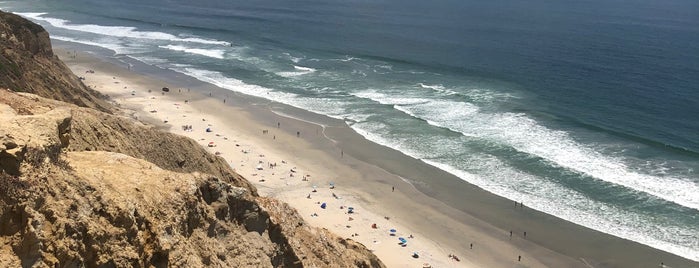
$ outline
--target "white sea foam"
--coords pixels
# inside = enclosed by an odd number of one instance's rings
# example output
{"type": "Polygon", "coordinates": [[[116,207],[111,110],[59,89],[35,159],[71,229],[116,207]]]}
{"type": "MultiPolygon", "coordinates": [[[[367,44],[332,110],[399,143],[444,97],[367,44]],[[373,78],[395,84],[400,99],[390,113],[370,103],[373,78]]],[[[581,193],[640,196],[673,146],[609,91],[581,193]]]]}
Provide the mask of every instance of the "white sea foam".
{"type": "Polygon", "coordinates": [[[395,97],[374,91],[365,93],[357,93],[356,96],[365,96],[383,104],[392,104],[397,109],[417,118],[424,120],[433,125],[450,129],[465,135],[484,139],[508,145],[520,151],[541,157],[550,161],[556,165],[585,174],[594,178],[649,194],[675,203],[687,207],[699,210],[699,185],[689,179],[670,176],[655,176],[637,172],[625,165],[622,159],[604,155],[575,141],[565,132],[546,128],[524,114],[512,113],[488,113],[480,112],[477,106],[467,103],[448,100],[435,100],[427,102],[421,100],[415,103],[407,102],[405,96],[395,97]]]}
{"type": "MultiPolygon", "coordinates": [[[[269,99],[338,118],[347,118],[359,123],[352,124],[352,128],[372,141],[396,149],[446,171],[496,194],[517,200],[526,200],[528,206],[591,228],[663,249],[685,257],[699,261],[699,245],[696,228],[691,230],[670,226],[657,227],[637,215],[595,202],[573,191],[520,172],[494,159],[482,156],[476,161],[469,162],[470,166],[459,166],[444,159],[425,159],[427,154],[413,144],[391,138],[387,126],[368,121],[375,115],[368,113],[359,114],[341,104],[321,99],[305,98],[295,94],[280,92],[267,88],[248,84],[220,73],[196,69],[191,66],[179,65],[175,70],[220,87],[250,95],[269,99]],[[480,169],[478,175],[463,170],[480,169]],[[498,181],[486,180],[486,177],[497,177],[498,181]],[[666,239],[686,239],[675,243],[666,239]]],[[[578,143],[566,133],[546,128],[524,114],[508,113],[486,113],[470,103],[402,95],[395,97],[374,91],[357,93],[355,96],[373,100],[384,105],[390,105],[408,115],[425,120],[430,124],[450,129],[468,136],[508,145],[518,150],[544,158],[559,166],[606,181],[651,194],[696,209],[699,203],[698,186],[688,180],[657,172],[653,175],[647,175],[645,171],[635,171],[625,165],[622,159],[602,154],[583,144],[578,143]]],[[[54,27],[115,37],[148,39],[198,43],[213,45],[229,45],[228,42],[176,35],[160,32],[139,31],[132,27],[70,24],[70,21],[45,17],[46,13],[20,13],[25,17],[46,21],[54,27]]],[[[119,53],[127,48],[118,43],[104,44],[53,35],[54,39],[103,47],[119,53]]],[[[455,91],[440,85],[431,85],[420,83],[418,87],[452,95],[458,93],[463,94],[463,90],[455,91]]],[[[466,94],[492,98],[494,92],[486,90],[469,90],[466,94]]],[[[167,60],[142,56],[137,58],[149,64],[165,64],[167,60]]],[[[350,62],[354,65],[362,64],[358,59],[347,56],[334,61],[350,62]]],[[[303,66],[294,66],[293,76],[307,73],[303,66]]],[[[356,69],[355,74],[367,76],[364,71],[356,69]]],[[[298,64],[301,59],[291,57],[291,61],[298,64]]],[[[415,75],[425,72],[409,71],[415,75]]]]}
{"type": "Polygon", "coordinates": [[[426,152],[432,150],[450,151],[449,146],[435,148],[432,144],[424,144],[420,147],[392,137],[388,126],[375,122],[360,122],[351,126],[357,133],[378,144],[398,150],[414,158],[441,169],[497,195],[513,200],[524,201],[529,207],[587,227],[658,248],[690,259],[699,260],[699,227],[674,224],[647,216],[631,212],[590,199],[583,194],[544,179],[521,172],[492,156],[472,153],[470,159],[460,159],[458,163],[446,164],[455,159],[426,159],[426,152]],[[464,170],[472,170],[477,173],[470,173],[464,170]],[[457,168],[452,165],[462,164],[457,168]]]}
{"type": "Polygon", "coordinates": [[[445,91],[445,87],[444,86],[440,84],[436,85],[429,85],[422,83],[418,83],[419,86],[423,88],[436,90],[437,91],[445,91]]]}
{"type": "Polygon", "coordinates": [[[339,59],[339,61],[346,62],[352,61],[357,59],[357,58],[349,56],[345,56],[345,58],[341,59],[339,59]]]}
{"type": "Polygon", "coordinates": [[[248,84],[238,79],[228,77],[219,72],[198,69],[187,66],[177,67],[176,66],[170,69],[198,79],[204,82],[210,83],[219,87],[248,95],[275,101],[320,114],[323,114],[338,119],[344,119],[345,109],[344,107],[348,104],[339,101],[333,102],[321,99],[300,96],[296,94],[279,91],[264,87],[252,84],[248,84]]]}
{"type": "Polygon", "coordinates": [[[141,55],[137,56],[133,55],[129,55],[128,57],[149,65],[156,66],[158,66],[169,63],[169,61],[165,59],[147,56],[143,56],[141,55]]]}
{"type": "Polygon", "coordinates": [[[420,88],[427,89],[431,90],[435,92],[440,93],[447,95],[454,95],[459,94],[459,93],[453,90],[445,88],[444,86],[440,84],[434,85],[430,85],[422,83],[418,83],[418,85],[420,88]]]}
{"type": "Polygon", "coordinates": [[[163,46],[158,46],[161,48],[167,49],[175,51],[180,51],[188,53],[200,55],[213,58],[220,59],[224,59],[224,57],[225,51],[220,49],[210,49],[198,48],[194,48],[178,45],[167,45],[163,46]]]}
{"type": "MultiPolygon", "coordinates": [[[[356,119],[348,118],[355,122],[351,127],[360,134],[379,144],[393,148],[446,171],[496,194],[515,200],[525,200],[530,207],[591,228],[662,249],[692,259],[699,259],[695,230],[685,226],[654,224],[653,219],[591,200],[582,194],[558,185],[518,171],[492,157],[480,156],[463,167],[457,168],[443,160],[424,158],[429,156],[424,152],[434,148],[419,148],[412,143],[394,139],[385,133],[390,133],[389,127],[370,120],[370,113],[356,119]],[[478,175],[463,171],[478,169],[478,175]],[[484,178],[497,178],[488,181],[484,178]]],[[[576,142],[564,132],[547,129],[524,115],[510,113],[490,114],[482,112],[477,106],[468,103],[407,96],[393,97],[374,90],[367,90],[353,95],[388,105],[392,105],[397,109],[417,118],[425,120],[432,125],[449,128],[469,136],[506,144],[522,151],[542,157],[557,165],[607,181],[638,190],[638,188],[662,198],[662,187],[669,187],[681,198],[691,195],[695,185],[674,181],[670,178],[645,175],[631,171],[621,164],[620,160],[596,152],[576,142]],[[646,186],[639,186],[637,180],[645,180],[646,186]],[[597,164],[594,168],[584,167],[591,164],[597,164]],[[574,161],[583,161],[579,165],[574,161]]],[[[220,73],[183,67],[180,71],[201,80],[231,90],[280,102],[337,118],[346,119],[352,115],[334,102],[302,97],[295,94],[278,92],[271,89],[245,83],[237,79],[227,77],[220,73]]]]}
{"type": "Polygon", "coordinates": [[[410,97],[389,97],[385,94],[379,92],[375,90],[367,90],[363,91],[357,92],[351,94],[357,97],[367,99],[386,105],[403,105],[425,103],[431,101],[431,99],[424,98],[410,97]]]}
{"type": "Polygon", "coordinates": [[[118,44],[111,42],[105,42],[103,43],[90,41],[88,40],[83,40],[67,37],[55,35],[50,37],[51,39],[63,41],[68,42],[84,44],[92,46],[105,48],[115,52],[117,54],[124,54],[126,51],[127,53],[125,45],[118,44]]]}
{"type": "Polygon", "coordinates": [[[44,16],[48,13],[17,13],[17,14],[32,20],[39,21],[45,21],[54,27],[59,28],[108,36],[127,38],[146,39],[197,43],[230,46],[229,42],[205,39],[196,37],[179,37],[168,33],[149,31],[139,31],[136,27],[118,26],[107,26],[91,24],[72,24],[69,20],[47,17],[44,16]]]}
{"type": "Polygon", "coordinates": [[[315,72],[316,70],[316,69],[308,67],[298,66],[294,65],[294,69],[304,72],[315,72]]]}
{"type": "Polygon", "coordinates": [[[497,100],[504,100],[509,99],[516,98],[514,94],[508,93],[497,92],[490,90],[475,88],[459,88],[458,90],[445,87],[441,84],[431,85],[423,83],[418,83],[417,86],[424,89],[428,89],[433,91],[439,93],[446,95],[461,95],[478,102],[491,102],[497,100]]]}
{"type": "Polygon", "coordinates": [[[665,221],[659,221],[653,217],[630,212],[592,200],[579,193],[550,182],[537,179],[533,176],[520,173],[498,161],[486,161],[489,166],[482,169],[493,171],[491,174],[475,175],[443,163],[429,160],[422,160],[427,163],[453,174],[488,191],[513,200],[526,200],[527,206],[546,213],[583,226],[654,247],[694,260],[699,260],[699,227],[673,224],[665,221]],[[487,180],[483,177],[497,177],[497,182],[487,180]]]}
{"type": "Polygon", "coordinates": [[[193,68],[172,68],[176,71],[190,76],[204,82],[210,83],[219,87],[253,96],[264,97],[270,93],[272,89],[267,88],[255,85],[247,84],[238,79],[227,77],[220,72],[204,70],[193,68]]]}
{"type": "Polygon", "coordinates": [[[301,66],[294,65],[293,68],[294,66],[295,71],[277,72],[276,74],[283,77],[293,77],[297,76],[304,75],[316,72],[317,70],[313,68],[301,66]]]}
{"type": "Polygon", "coordinates": [[[290,60],[295,63],[298,63],[304,58],[292,56],[290,53],[286,52],[284,53],[282,54],[286,56],[287,56],[289,60],[290,60]]]}

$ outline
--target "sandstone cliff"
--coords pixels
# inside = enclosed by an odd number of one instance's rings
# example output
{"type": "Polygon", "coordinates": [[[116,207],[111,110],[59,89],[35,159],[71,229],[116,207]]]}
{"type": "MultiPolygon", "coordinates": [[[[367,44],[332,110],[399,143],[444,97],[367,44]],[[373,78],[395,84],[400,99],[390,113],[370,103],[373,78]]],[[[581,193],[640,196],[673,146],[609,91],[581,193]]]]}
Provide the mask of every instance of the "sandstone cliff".
{"type": "Polygon", "coordinates": [[[14,91],[33,93],[45,97],[75,104],[81,106],[94,108],[107,112],[111,110],[110,105],[104,101],[104,96],[97,92],[88,88],[53,53],[48,33],[42,27],[14,14],[0,11],[0,88],[8,88],[14,91]]]}
{"type": "Polygon", "coordinates": [[[0,265],[4,267],[32,266],[47,267],[185,267],[383,267],[382,263],[361,244],[335,236],[327,231],[307,226],[294,209],[278,201],[257,196],[251,186],[216,157],[206,153],[192,141],[132,123],[127,119],[27,94],[0,90],[0,265]],[[161,157],[141,151],[155,146],[172,147],[164,151],[182,158],[161,157]],[[113,140],[104,137],[122,130],[143,135],[119,136],[113,140]],[[188,159],[183,165],[179,159],[188,159]],[[140,159],[126,154],[136,154],[140,159]]]}
{"type": "Polygon", "coordinates": [[[70,102],[83,107],[26,93],[18,93],[0,88],[0,267],[342,267],[384,267],[382,263],[362,245],[351,240],[340,238],[326,230],[309,227],[293,208],[279,201],[258,196],[254,187],[229,167],[224,160],[208,153],[193,140],[157,130],[132,120],[95,110],[112,111],[112,107],[83,85],[51,52],[47,34],[41,27],[11,14],[0,13],[0,86],[70,102]]]}

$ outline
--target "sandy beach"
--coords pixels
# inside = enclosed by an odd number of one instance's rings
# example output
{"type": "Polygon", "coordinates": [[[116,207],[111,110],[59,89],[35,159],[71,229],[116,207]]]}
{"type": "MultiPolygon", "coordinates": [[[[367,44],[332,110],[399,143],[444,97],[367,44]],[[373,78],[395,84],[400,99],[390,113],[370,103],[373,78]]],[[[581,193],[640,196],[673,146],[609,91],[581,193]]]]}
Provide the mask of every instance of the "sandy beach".
{"type": "Polygon", "coordinates": [[[416,176],[454,179],[444,172],[401,154],[366,141],[341,121],[310,115],[303,117],[304,112],[279,104],[258,99],[253,106],[247,97],[205,85],[194,87],[141,74],[82,52],[75,57],[68,50],[56,49],[56,53],[89,86],[107,95],[122,108],[123,114],[155,125],[171,132],[192,138],[213,153],[225,158],[232,167],[257,187],[260,195],[274,197],[290,204],[312,225],[328,229],[337,234],[360,242],[369,248],[389,267],[598,267],[605,260],[615,260],[610,266],[643,264],[647,267],[657,267],[660,262],[686,264],[682,258],[584,228],[529,209],[512,201],[495,196],[468,184],[455,180],[440,187],[452,187],[453,191],[462,190],[464,197],[458,201],[446,193],[448,189],[407,183],[410,176],[416,176]],[[587,261],[587,256],[598,261],[587,261]],[[590,245],[604,245],[596,248],[590,245]]]}

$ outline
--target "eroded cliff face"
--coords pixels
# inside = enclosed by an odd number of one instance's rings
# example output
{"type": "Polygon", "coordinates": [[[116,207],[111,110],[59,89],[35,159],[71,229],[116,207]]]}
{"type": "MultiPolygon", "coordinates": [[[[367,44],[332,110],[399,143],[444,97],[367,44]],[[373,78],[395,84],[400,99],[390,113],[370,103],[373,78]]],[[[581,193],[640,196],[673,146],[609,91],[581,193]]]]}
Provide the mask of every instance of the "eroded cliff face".
{"type": "Polygon", "coordinates": [[[53,53],[48,33],[39,25],[33,23],[17,15],[0,11],[0,88],[6,88],[19,92],[29,92],[45,97],[75,104],[80,106],[93,108],[107,112],[111,111],[111,107],[100,93],[86,87],[53,53]]]}
{"type": "Polygon", "coordinates": [[[326,230],[309,227],[293,208],[279,201],[258,196],[254,187],[231,169],[222,158],[209,154],[193,140],[161,131],[128,118],[112,115],[113,107],[98,93],[87,88],[52,52],[47,32],[41,27],[15,15],[0,11],[0,267],[384,267],[380,260],[362,245],[351,240],[340,238],[326,230]]]}
{"type": "Polygon", "coordinates": [[[257,196],[252,186],[217,158],[207,153],[193,141],[134,123],[127,119],[28,94],[0,90],[0,267],[210,267],[383,267],[382,263],[362,245],[351,240],[340,238],[326,230],[309,227],[293,208],[277,200],[257,196]],[[157,146],[168,147],[161,156],[143,151],[157,146]],[[186,159],[184,165],[178,159],[186,159]]]}

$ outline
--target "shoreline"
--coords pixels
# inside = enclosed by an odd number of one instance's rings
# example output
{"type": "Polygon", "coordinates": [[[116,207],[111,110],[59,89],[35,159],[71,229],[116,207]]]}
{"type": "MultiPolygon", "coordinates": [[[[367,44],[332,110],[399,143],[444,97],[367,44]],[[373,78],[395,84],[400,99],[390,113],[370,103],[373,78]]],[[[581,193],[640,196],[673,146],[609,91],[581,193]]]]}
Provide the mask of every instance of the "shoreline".
{"type": "MultiPolygon", "coordinates": [[[[374,251],[389,267],[420,264],[428,261],[436,267],[484,266],[489,267],[508,267],[520,265],[526,267],[557,267],[616,266],[657,267],[661,261],[675,268],[696,264],[680,257],[633,242],[592,230],[531,209],[514,207],[512,201],[497,196],[467,183],[444,171],[396,151],[368,141],[356,133],[340,120],[323,118],[330,123],[321,128],[301,118],[292,118],[296,114],[305,112],[271,101],[258,99],[251,104],[247,102],[254,98],[204,84],[190,92],[175,92],[176,87],[182,89],[176,81],[168,83],[140,75],[125,68],[82,53],[75,59],[65,57],[69,51],[62,49],[53,49],[81,77],[80,68],[96,69],[99,75],[108,74],[121,82],[110,91],[122,93],[118,95],[106,92],[114,101],[135,112],[140,119],[164,128],[161,115],[170,107],[169,114],[176,114],[185,99],[196,109],[191,114],[203,115],[207,121],[197,122],[196,134],[188,135],[176,125],[170,125],[170,131],[207,142],[220,137],[199,133],[212,122],[216,134],[224,132],[252,150],[252,154],[235,154],[224,151],[222,156],[240,173],[253,183],[263,195],[278,198],[293,205],[311,225],[327,228],[341,236],[358,240],[372,250],[372,239],[361,241],[368,235],[383,240],[374,251]],[[250,156],[263,151],[265,162],[277,159],[285,159],[299,167],[298,173],[309,173],[319,192],[326,191],[329,180],[337,184],[336,192],[357,209],[383,228],[386,223],[409,231],[416,236],[407,248],[393,249],[384,235],[365,230],[355,232],[357,223],[352,223],[354,230],[337,223],[346,221],[345,215],[326,215],[333,220],[324,220],[319,217],[309,217],[312,211],[321,211],[305,195],[312,187],[308,182],[266,178],[279,175],[265,169],[266,174],[252,170],[250,156]],[[153,91],[148,96],[144,88],[138,89],[137,97],[130,97],[131,86],[140,83],[151,85],[153,91]],[[426,256],[414,261],[410,260],[409,253],[415,248],[426,248],[426,256]],[[405,181],[415,177],[430,178],[440,183],[426,184],[410,184],[405,181]],[[171,86],[172,92],[162,95],[158,90],[165,85],[171,86]],[[447,255],[453,253],[460,257],[461,262],[450,261],[447,255]],[[281,115],[280,111],[293,111],[288,118],[281,115]],[[206,89],[216,93],[209,97],[205,95],[206,89]],[[157,112],[149,114],[150,107],[157,107],[157,112]],[[218,128],[230,128],[234,130],[219,132],[218,128]],[[266,176],[264,181],[254,181],[259,176],[266,176]],[[382,217],[390,215],[390,220],[381,221],[382,217]],[[224,105],[219,96],[227,96],[224,105]],[[515,233],[512,238],[508,234],[509,229],[515,233]],[[120,87],[125,84],[130,84],[123,91],[120,87]],[[269,130],[269,134],[260,134],[265,129],[269,130]],[[331,178],[316,178],[321,174],[331,178]],[[396,187],[397,193],[391,192],[391,187],[396,187]],[[359,233],[359,239],[349,235],[359,233]],[[244,125],[235,130],[234,124],[244,125]],[[277,128],[276,121],[284,126],[277,128]],[[525,230],[530,236],[523,237],[525,230]],[[297,130],[303,134],[296,137],[297,130]]],[[[92,75],[86,75],[86,85],[94,83],[92,75]]],[[[171,124],[183,118],[164,118],[171,124]]],[[[325,200],[330,208],[337,203],[325,200]]],[[[109,90],[97,87],[98,91],[109,90]]]]}

